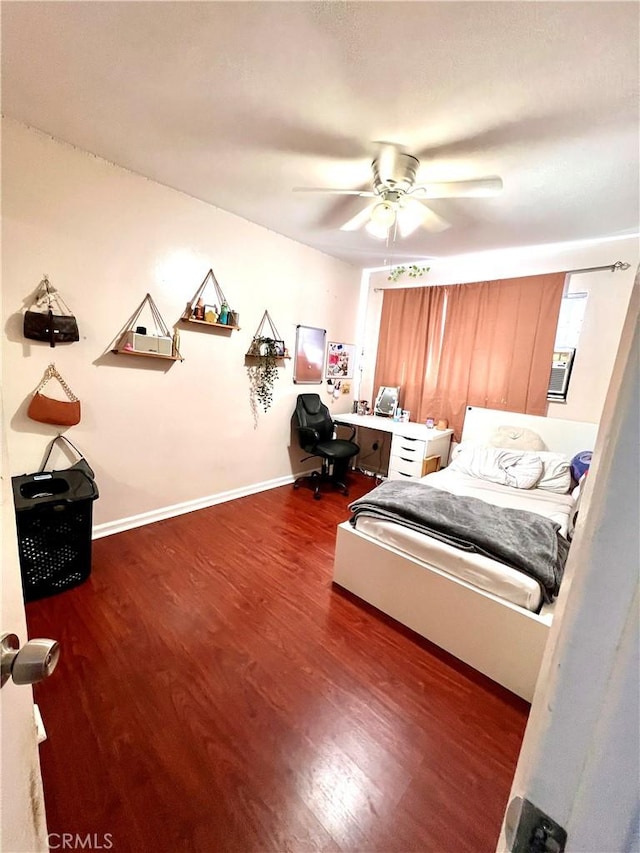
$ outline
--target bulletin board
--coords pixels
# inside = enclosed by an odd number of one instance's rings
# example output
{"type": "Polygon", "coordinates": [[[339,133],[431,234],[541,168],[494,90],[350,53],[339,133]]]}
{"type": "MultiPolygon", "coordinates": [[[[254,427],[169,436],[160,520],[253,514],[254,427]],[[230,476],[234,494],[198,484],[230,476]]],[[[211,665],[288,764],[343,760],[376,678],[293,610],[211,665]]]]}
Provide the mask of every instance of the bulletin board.
{"type": "Polygon", "coordinates": [[[326,341],[326,329],[298,325],[296,331],[296,341],[294,361],[294,384],[322,384],[323,378],[326,341]]]}
{"type": "Polygon", "coordinates": [[[354,345],[338,342],[329,342],[327,350],[326,378],[349,379],[353,378],[354,373],[355,349],[354,345]]]}

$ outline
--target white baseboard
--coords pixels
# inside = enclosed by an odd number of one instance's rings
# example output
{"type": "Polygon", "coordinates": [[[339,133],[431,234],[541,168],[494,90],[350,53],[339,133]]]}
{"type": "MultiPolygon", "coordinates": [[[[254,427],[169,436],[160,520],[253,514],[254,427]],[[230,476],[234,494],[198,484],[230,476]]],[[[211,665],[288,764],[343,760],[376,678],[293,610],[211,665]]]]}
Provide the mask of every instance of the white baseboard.
{"type": "Polygon", "coordinates": [[[293,483],[295,479],[294,474],[262,482],[169,506],[110,522],[94,525],[91,538],[97,539],[149,524],[172,517],[202,509],[218,504],[274,488],[293,483]]]}

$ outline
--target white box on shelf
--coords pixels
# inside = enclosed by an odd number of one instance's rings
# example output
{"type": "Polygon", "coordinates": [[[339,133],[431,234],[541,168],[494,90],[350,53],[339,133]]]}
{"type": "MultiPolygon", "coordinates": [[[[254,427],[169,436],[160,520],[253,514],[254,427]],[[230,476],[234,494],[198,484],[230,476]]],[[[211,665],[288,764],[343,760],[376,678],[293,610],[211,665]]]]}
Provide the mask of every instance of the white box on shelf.
{"type": "Polygon", "coordinates": [[[135,352],[148,352],[168,356],[172,356],[172,339],[166,336],[148,335],[139,334],[133,331],[127,331],[120,343],[120,349],[129,343],[135,352]]]}
{"type": "Polygon", "coordinates": [[[158,336],[156,340],[157,340],[158,350],[157,350],[160,355],[171,356],[173,353],[173,343],[171,338],[166,336],[158,336]]]}

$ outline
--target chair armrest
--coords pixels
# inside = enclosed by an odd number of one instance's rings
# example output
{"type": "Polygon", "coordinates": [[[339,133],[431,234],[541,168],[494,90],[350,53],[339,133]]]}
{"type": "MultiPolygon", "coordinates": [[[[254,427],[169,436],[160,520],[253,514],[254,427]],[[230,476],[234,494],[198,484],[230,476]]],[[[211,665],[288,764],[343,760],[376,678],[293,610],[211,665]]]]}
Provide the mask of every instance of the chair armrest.
{"type": "MultiPolygon", "coordinates": [[[[356,426],[351,426],[351,433],[346,441],[353,441],[357,430],[356,426]]],[[[337,428],[341,428],[346,429],[351,425],[341,423],[336,421],[335,426],[337,428]]]]}

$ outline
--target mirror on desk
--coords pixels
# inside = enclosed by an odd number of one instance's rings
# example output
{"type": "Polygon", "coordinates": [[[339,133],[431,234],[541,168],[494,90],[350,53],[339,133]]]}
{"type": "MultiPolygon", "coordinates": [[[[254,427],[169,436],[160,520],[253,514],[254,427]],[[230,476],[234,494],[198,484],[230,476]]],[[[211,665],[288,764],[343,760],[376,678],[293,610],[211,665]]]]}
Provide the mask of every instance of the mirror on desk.
{"type": "Polygon", "coordinates": [[[392,417],[398,404],[400,387],[381,386],[378,391],[374,407],[374,414],[392,417]]]}

